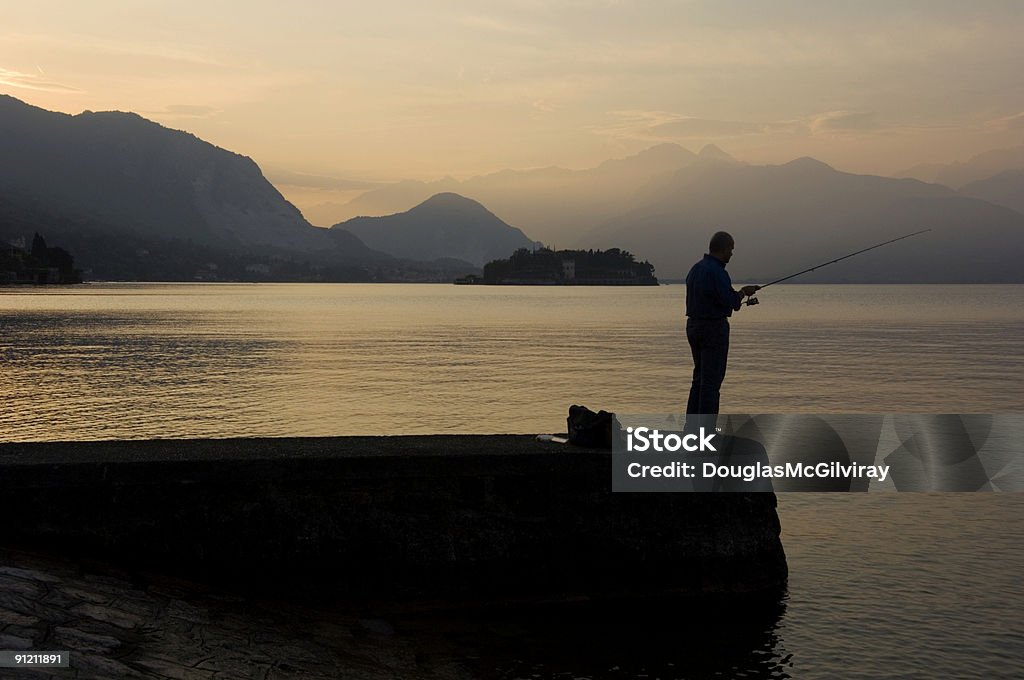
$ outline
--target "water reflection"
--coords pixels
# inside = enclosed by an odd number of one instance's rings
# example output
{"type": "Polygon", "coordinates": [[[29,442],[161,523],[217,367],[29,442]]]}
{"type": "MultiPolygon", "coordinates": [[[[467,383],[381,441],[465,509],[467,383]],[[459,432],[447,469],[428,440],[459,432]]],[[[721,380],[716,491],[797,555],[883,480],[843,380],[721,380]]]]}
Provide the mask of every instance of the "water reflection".
{"type": "MultiPolygon", "coordinates": [[[[213,436],[326,436],[364,434],[531,433],[562,431],[568,404],[580,403],[620,413],[662,413],[680,410],[689,357],[682,352],[681,287],[601,289],[582,287],[527,289],[480,286],[94,284],[73,289],[0,290],[0,405],[5,414],[0,438],[13,441],[114,438],[213,436]]],[[[1024,357],[1017,348],[1024,329],[1024,286],[1001,287],[997,297],[989,287],[783,286],[756,310],[738,315],[733,326],[733,360],[722,410],[755,413],[1001,412],[1024,404],[1024,357]]]]}
{"type": "Polygon", "coordinates": [[[420,626],[442,636],[474,677],[492,680],[565,680],[585,678],[592,680],[617,680],[644,678],[667,680],[698,680],[708,678],[736,678],[769,679],[790,678],[793,662],[777,631],[786,610],[786,594],[765,599],[739,601],[716,599],[705,601],[672,599],[664,601],[613,605],[578,604],[514,610],[479,612],[471,617],[438,616],[419,620],[412,628],[420,626]]]}
{"type": "Polygon", "coordinates": [[[0,316],[5,335],[0,343],[0,357],[4,370],[0,380],[9,429],[0,438],[37,439],[165,438],[169,436],[223,436],[225,423],[244,422],[262,402],[252,380],[268,365],[286,361],[288,344],[280,339],[209,332],[210,319],[168,312],[109,314],[65,312],[24,313],[0,316]]]}

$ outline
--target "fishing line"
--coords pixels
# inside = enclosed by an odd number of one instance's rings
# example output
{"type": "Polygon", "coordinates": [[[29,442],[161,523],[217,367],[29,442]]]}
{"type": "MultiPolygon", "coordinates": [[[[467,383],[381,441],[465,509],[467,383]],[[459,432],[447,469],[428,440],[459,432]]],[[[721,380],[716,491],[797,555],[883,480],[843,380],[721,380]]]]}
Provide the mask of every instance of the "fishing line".
{"type": "MultiPolygon", "coordinates": [[[[932,231],[930,228],[911,233],[880,243],[871,246],[823,263],[784,277],[775,280],[763,285],[759,286],[758,290],[793,278],[826,266],[889,244],[921,234],[932,231]]],[[[751,296],[747,298],[744,304],[749,305],[755,305],[760,303],[756,297],[751,296]]]]}

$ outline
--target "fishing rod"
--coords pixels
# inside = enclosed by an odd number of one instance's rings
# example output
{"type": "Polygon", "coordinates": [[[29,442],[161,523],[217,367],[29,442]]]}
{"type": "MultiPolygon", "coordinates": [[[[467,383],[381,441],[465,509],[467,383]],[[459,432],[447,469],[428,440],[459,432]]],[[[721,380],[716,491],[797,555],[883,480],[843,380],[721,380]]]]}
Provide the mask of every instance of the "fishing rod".
{"type": "MultiPolygon", "coordinates": [[[[904,235],[857,251],[801,271],[775,280],[758,287],[758,291],[767,287],[793,278],[801,275],[854,256],[905,239],[933,230],[929,228],[904,235]]],[[[744,303],[749,306],[759,304],[758,299],[750,295],[744,303]]]]}

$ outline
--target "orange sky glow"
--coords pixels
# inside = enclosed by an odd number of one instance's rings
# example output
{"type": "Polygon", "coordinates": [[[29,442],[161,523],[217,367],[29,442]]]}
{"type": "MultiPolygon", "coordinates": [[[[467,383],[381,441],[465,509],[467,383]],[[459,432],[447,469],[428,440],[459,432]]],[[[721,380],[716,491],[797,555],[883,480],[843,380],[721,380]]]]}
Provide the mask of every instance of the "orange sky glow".
{"type": "Polygon", "coordinates": [[[891,174],[920,163],[948,162],[1024,142],[1024,3],[1010,1],[848,2],[801,1],[551,2],[531,0],[347,3],[330,2],[274,3],[44,1],[4,4],[0,35],[0,91],[44,108],[72,113],[88,110],[128,110],[254,158],[289,198],[299,204],[354,196],[366,182],[463,177],[505,169],[556,165],[580,169],[666,141],[695,149],[712,142],[743,161],[774,164],[809,154],[845,171],[891,174]]]}

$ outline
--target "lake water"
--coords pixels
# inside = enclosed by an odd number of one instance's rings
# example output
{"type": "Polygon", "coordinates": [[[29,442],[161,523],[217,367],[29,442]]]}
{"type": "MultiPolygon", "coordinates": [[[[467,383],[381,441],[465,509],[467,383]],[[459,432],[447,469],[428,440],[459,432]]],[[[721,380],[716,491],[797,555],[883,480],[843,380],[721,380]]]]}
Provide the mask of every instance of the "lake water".
{"type": "MultiPolygon", "coordinates": [[[[683,287],[587,288],[396,285],[93,284],[74,288],[0,289],[0,390],[5,408],[0,440],[15,440],[440,433],[523,433],[563,431],[568,406],[577,403],[623,413],[677,412],[685,405],[691,364],[683,330],[683,287]]],[[[733,317],[730,365],[723,393],[722,412],[1004,412],[1024,409],[1024,286],[797,286],[776,286],[760,293],[761,305],[742,309],[733,317]]]]}
{"type": "MultiPolygon", "coordinates": [[[[626,413],[679,412],[685,402],[690,362],[683,332],[683,288],[512,288],[430,285],[94,284],[71,288],[0,288],[0,441],[40,440],[432,433],[563,432],[567,407],[574,403],[626,413]]],[[[779,494],[780,513],[791,571],[790,591],[771,620],[722,624],[707,631],[745,630],[737,644],[717,647],[688,628],[663,627],[655,647],[621,635],[576,649],[539,643],[502,657],[500,640],[490,647],[488,674],[509,678],[732,677],[948,677],[1015,678],[1024,676],[1023,494],[779,494]]],[[[759,294],[761,304],[736,313],[722,411],[743,413],[1003,413],[1024,411],[1024,286],[794,286],[775,286],[759,294]]],[[[516,633],[515,646],[530,637],[528,628],[516,633]]]]}

